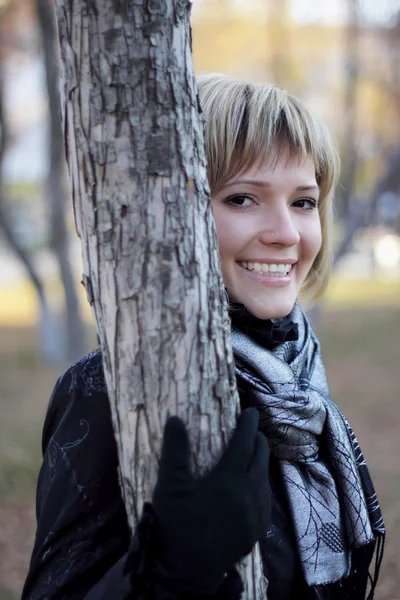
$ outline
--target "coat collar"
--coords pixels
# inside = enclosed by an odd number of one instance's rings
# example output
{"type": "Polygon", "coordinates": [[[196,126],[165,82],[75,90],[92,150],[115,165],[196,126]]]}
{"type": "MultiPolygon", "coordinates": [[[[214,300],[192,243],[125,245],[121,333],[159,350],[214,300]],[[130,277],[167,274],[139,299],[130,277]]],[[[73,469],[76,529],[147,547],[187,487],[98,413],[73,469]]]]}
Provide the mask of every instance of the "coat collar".
{"type": "Polygon", "coordinates": [[[290,320],[290,315],[276,320],[263,320],[256,317],[249,312],[243,304],[231,302],[229,310],[232,327],[239,329],[250,336],[255,341],[264,347],[271,348],[288,341],[294,341],[298,339],[298,325],[290,320]]]}

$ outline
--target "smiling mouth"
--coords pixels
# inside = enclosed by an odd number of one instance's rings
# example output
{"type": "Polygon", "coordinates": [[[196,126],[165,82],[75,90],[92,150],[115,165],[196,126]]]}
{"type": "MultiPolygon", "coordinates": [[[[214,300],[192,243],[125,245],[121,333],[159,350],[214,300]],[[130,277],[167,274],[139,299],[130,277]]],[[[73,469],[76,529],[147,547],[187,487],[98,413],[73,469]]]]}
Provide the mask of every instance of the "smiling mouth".
{"type": "Polygon", "coordinates": [[[274,277],[283,277],[289,274],[291,270],[293,265],[288,263],[287,264],[269,263],[256,263],[252,262],[238,261],[237,264],[246,270],[262,275],[266,275],[274,277]]]}

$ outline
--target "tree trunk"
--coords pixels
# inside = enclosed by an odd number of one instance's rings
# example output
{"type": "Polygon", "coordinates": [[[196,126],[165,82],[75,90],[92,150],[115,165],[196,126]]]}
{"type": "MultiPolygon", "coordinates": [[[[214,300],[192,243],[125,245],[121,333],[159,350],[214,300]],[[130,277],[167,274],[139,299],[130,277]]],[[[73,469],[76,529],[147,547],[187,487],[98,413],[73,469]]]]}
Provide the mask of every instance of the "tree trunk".
{"type": "MultiPolygon", "coordinates": [[[[62,60],[64,129],[77,229],[82,242],[85,287],[94,311],[101,345],[121,468],[123,492],[130,526],[133,530],[146,500],[150,499],[154,487],[163,428],[168,414],[179,414],[188,425],[192,444],[194,469],[201,474],[217,460],[234,427],[238,405],[224,288],[220,273],[216,239],[207,182],[203,135],[191,56],[188,0],[93,0],[82,2],[57,0],[57,10],[62,60]]],[[[258,547],[241,568],[248,600],[265,598],[265,586],[258,547]]]]}
{"type": "Polygon", "coordinates": [[[74,278],[69,259],[69,238],[66,223],[66,215],[68,203],[65,182],[65,159],[59,109],[59,71],[56,52],[56,27],[53,3],[49,0],[36,0],[36,7],[39,25],[42,37],[46,75],[46,81],[49,103],[50,126],[49,133],[49,173],[47,185],[47,192],[50,217],[50,244],[58,262],[60,277],[63,286],[65,302],[64,343],[64,360],[70,364],[82,357],[85,352],[85,344],[84,325],[82,321],[74,278]]]}

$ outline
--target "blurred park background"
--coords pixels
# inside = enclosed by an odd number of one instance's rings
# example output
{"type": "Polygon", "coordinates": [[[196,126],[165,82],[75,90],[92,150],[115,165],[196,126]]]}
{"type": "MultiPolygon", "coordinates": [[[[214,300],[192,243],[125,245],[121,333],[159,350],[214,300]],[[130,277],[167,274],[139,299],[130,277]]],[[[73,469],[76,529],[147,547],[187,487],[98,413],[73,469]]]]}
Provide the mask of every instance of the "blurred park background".
{"type": "MultiPolygon", "coordinates": [[[[367,457],[381,501],[388,531],[385,556],[376,598],[380,600],[400,600],[400,468],[399,463],[400,377],[400,0],[333,0],[324,3],[307,0],[194,0],[192,24],[196,72],[219,71],[256,80],[274,81],[300,97],[328,122],[340,149],[343,164],[342,176],[336,199],[335,264],[331,286],[313,314],[321,341],[334,398],[352,423],[367,457]]],[[[35,527],[34,503],[36,479],[41,460],[40,447],[41,428],[52,387],[61,371],[97,344],[92,322],[81,284],[80,248],[76,239],[59,123],[57,66],[52,18],[53,0],[0,0],[0,451],[0,600],[18,600],[28,564],[35,527]]]]}

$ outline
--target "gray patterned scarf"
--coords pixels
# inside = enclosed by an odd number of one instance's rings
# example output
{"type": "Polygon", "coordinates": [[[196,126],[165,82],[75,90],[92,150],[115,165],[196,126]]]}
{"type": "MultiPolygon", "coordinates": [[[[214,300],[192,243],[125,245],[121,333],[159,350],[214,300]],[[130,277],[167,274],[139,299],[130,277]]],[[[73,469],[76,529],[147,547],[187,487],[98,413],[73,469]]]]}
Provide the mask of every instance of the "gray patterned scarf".
{"type": "Polygon", "coordinates": [[[268,437],[272,453],[278,458],[294,527],[301,562],[306,582],[310,586],[326,584],[341,580],[349,574],[351,565],[351,549],[366,545],[384,533],[384,526],[378,502],[365,461],[353,432],[330,396],[319,344],[302,310],[296,305],[289,317],[298,327],[298,339],[279,344],[270,351],[260,344],[257,336],[250,336],[236,327],[233,319],[232,341],[239,387],[244,390],[252,405],[257,407],[261,414],[260,428],[268,437]]]}

